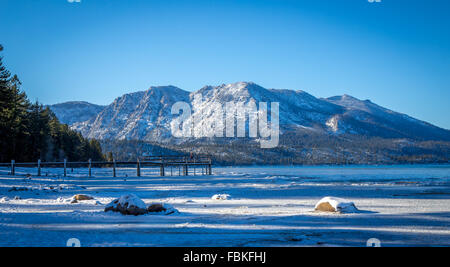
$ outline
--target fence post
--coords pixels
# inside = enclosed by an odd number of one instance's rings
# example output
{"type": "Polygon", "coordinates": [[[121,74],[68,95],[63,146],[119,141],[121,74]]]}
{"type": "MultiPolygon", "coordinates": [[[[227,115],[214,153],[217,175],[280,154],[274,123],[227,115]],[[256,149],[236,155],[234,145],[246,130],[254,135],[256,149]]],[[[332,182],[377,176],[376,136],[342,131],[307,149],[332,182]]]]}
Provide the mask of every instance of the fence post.
{"type": "Polygon", "coordinates": [[[117,160],[113,159],[113,177],[116,177],[116,161],[117,160]]]}
{"type": "Polygon", "coordinates": [[[37,165],[38,171],[37,176],[40,177],[41,175],[41,161],[39,158],[37,165]]]}
{"type": "Polygon", "coordinates": [[[163,176],[161,177],[165,176],[165,173],[164,164],[161,164],[160,169],[160,176],[163,176]]]}
{"type": "Polygon", "coordinates": [[[11,175],[14,176],[15,176],[15,160],[12,160],[11,163],[11,175]]]}
{"type": "Polygon", "coordinates": [[[212,161],[210,157],[209,159],[209,163],[208,167],[209,175],[212,175],[212,161]]]}
{"type": "Polygon", "coordinates": [[[92,175],[91,169],[92,167],[92,161],[90,158],[88,161],[89,176],[90,179],[92,175]]]}
{"type": "Polygon", "coordinates": [[[64,177],[67,177],[67,159],[64,159],[64,177]]]}
{"type": "Polygon", "coordinates": [[[140,162],[138,157],[137,162],[137,177],[141,177],[140,162]]]}

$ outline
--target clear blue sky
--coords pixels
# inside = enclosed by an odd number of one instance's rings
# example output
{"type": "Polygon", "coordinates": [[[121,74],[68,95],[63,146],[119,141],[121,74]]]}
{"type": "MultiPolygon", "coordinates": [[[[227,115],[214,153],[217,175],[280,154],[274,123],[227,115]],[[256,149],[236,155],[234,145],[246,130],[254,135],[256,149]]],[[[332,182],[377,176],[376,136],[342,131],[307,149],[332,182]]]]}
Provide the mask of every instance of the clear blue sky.
{"type": "Polygon", "coordinates": [[[0,43],[5,46],[4,58],[7,66],[20,77],[30,99],[49,104],[73,100],[83,100],[99,104],[108,104],[122,94],[146,89],[153,85],[174,85],[189,91],[197,90],[203,86],[242,81],[253,81],[267,88],[302,89],[318,97],[349,94],[362,99],[369,99],[376,103],[450,129],[450,0],[384,0],[380,3],[370,3],[366,0],[259,0],[255,1],[241,0],[178,1],[174,0],[84,0],[80,3],[70,3],[66,0],[0,0],[0,43]]]}

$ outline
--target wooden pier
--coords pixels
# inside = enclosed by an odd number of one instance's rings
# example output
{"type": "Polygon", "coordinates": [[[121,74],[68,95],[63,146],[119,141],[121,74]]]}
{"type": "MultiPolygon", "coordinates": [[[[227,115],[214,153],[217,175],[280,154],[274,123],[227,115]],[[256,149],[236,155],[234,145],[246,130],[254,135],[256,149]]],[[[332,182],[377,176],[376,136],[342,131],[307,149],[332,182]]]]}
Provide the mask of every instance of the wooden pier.
{"type": "Polygon", "coordinates": [[[127,161],[97,162],[90,160],[86,162],[69,162],[65,160],[62,162],[43,162],[39,160],[33,163],[17,163],[13,160],[9,163],[0,163],[0,167],[10,167],[10,175],[15,176],[17,167],[32,168],[36,168],[36,172],[37,176],[41,176],[41,172],[42,168],[60,168],[64,169],[63,175],[67,178],[67,169],[78,168],[88,168],[88,177],[92,177],[92,168],[111,168],[113,177],[117,177],[117,169],[120,167],[136,167],[136,176],[141,178],[141,168],[159,168],[160,176],[174,176],[173,169],[179,170],[174,175],[183,176],[189,176],[191,170],[192,175],[197,175],[197,169],[200,169],[199,174],[204,175],[212,175],[212,162],[211,158],[207,157],[171,156],[150,156],[148,157],[142,157],[133,162],[127,161]],[[166,172],[170,169],[170,173],[166,172]]]}

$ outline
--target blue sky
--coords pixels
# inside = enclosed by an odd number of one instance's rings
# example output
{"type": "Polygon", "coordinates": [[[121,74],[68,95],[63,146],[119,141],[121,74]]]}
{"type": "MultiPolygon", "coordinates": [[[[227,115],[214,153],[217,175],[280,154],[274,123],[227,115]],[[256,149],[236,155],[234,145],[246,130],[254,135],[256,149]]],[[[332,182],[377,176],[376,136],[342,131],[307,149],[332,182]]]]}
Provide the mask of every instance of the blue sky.
{"type": "Polygon", "coordinates": [[[366,0],[222,0],[197,1],[167,0],[84,0],[80,3],[70,3],[66,0],[0,0],[0,43],[5,46],[4,59],[9,69],[18,74],[30,99],[49,104],[73,100],[82,100],[100,104],[108,104],[124,93],[144,90],[153,85],[174,85],[191,92],[205,86],[241,81],[253,81],[267,88],[302,89],[318,97],[348,94],[363,99],[369,99],[378,104],[432,123],[450,130],[450,15],[450,0],[384,0],[380,3],[370,3],[366,0]]]}

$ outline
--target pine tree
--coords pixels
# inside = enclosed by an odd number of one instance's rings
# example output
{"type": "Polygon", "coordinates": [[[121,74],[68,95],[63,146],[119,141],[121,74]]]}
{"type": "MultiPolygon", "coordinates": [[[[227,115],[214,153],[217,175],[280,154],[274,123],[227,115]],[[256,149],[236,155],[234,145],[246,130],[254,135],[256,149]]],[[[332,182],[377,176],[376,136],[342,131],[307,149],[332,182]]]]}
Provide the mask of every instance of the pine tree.
{"type": "MultiPolygon", "coordinates": [[[[19,79],[15,74],[13,77],[3,64],[3,57],[0,58],[0,162],[7,162],[13,159],[19,162],[30,161],[34,162],[39,159],[46,161],[51,161],[56,160],[61,161],[65,158],[72,161],[86,160],[90,158],[94,160],[104,160],[101,147],[98,141],[85,139],[78,133],[72,130],[66,124],[61,124],[54,114],[48,107],[44,107],[38,103],[30,104],[25,93],[21,89],[21,83],[19,79]]],[[[4,50],[0,44],[0,52],[4,50]]]]}
{"type": "MultiPolygon", "coordinates": [[[[0,161],[6,161],[7,145],[8,141],[6,137],[8,133],[7,118],[7,112],[9,108],[9,104],[11,101],[11,95],[9,89],[9,85],[11,76],[10,73],[3,64],[3,57],[0,56],[0,136],[3,138],[0,138],[0,161]]],[[[0,45],[0,52],[4,51],[3,50],[3,46],[0,45]]]]}

